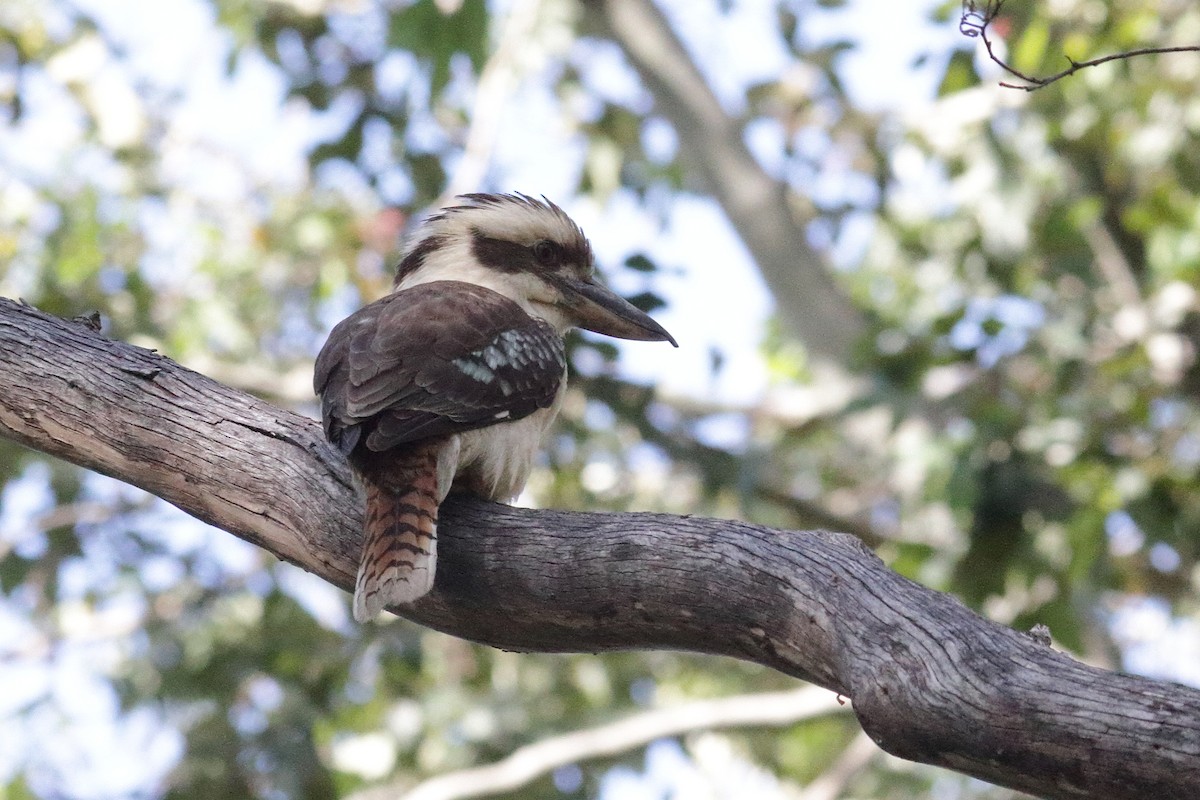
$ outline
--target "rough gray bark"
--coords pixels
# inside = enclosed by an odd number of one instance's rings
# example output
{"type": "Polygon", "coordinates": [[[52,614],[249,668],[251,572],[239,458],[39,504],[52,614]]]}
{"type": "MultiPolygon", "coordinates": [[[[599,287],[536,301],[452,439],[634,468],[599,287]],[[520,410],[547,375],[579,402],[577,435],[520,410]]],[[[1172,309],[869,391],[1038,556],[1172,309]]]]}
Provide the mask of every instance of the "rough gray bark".
{"type": "Polygon", "coordinates": [[[851,360],[856,342],[867,332],[866,319],[832,277],[829,264],[809,245],[804,227],[812,219],[799,219],[787,187],[767,174],[745,145],[743,123],[727,114],[673,30],[651,0],[608,0],[581,3],[594,27],[620,45],[655,100],[655,107],[675,128],[689,172],[717,200],[755,260],[776,304],[786,330],[805,344],[814,355],[843,367],[851,360]]]}
{"type": "MultiPolygon", "coordinates": [[[[781,531],[743,523],[656,514],[595,514],[523,510],[457,497],[443,508],[436,589],[401,615],[448,633],[511,650],[556,651],[667,648],[731,656],[763,664],[850,697],[863,728],[884,749],[903,758],[935,764],[1049,798],[1191,798],[1200,796],[1200,691],[1085,666],[1028,636],[979,618],[950,596],[926,589],[890,571],[855,538],[838,533],[781,531]]],[[[360,505],[343,460],[326,445],[316,422],[237,392],[143,349],[107,340],[91,329],[0,298],[0,434],[31,447],[132,483],[345,589],[352,586],[359,539],[360,505]]]]}

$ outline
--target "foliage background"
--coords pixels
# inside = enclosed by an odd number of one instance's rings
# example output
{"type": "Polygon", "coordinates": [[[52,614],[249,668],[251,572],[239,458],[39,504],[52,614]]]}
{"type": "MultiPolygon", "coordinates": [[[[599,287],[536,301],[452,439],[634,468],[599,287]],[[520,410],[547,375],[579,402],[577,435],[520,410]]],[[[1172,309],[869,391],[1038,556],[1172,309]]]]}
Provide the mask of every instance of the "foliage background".
{"type": "MultiPolygon", "coordinates": [[[[0,292],[67,316],[100,310],[109,335],[161,350],[189,366],[286,406],[311,412],[310,362],[332,323],[388,287],[399,235],[416,215],[454,190],[518,190],[551,195],[585,224],[610,283],[664,320],[685,346],[680,353],[573,337],[573,392],[524,501],[561,507],[664,510],[851,531],[865,537],[892,567],[1015,627],[1048,624],[1058,644],[1093,662],[1200,685],[1200,433],[1197,284],[1200,267],[1200,58],[1187,54],[1109,63],[1031,95],[997,88],[998,73],[956,32],[957,5],[893,10],[833,2],[702,2],[187,0],[156,4],[18,0],[0,5],[0,292]],[[647,10],[679,38],[660,57],[703,78],[686,92],[647,73],[632,32],[613,16],[624,7],[647,10]],[[770,216],[742,214],[731,189],[758,179],[770,216]],[[711,125],[686,125],[687,110],[709,103],[711,125]],[[764,258],[786,240],[800,242],[787,259],[764,258]],[[827,324],[811,325],[828,308],[845,310],[827,324]]],[[[559,656],[516,655],[471,645],[403,623],[356,628],[340,593],[139,492],[0,441],[0,798],[329,797],[493,761],[521,745],[647,708],[792,685],[760,667],[671,653],[559,656]]],[[[768,731],[702,732],[559,770],[511,797],[613,797],[794,797],[831,767],[852,762],[824,797],[1006,797],[1012,794],[873,752],[847,763],[859,730],[847,713],[768,731]]],[[[1063,59],[1200,39],[1200,9],[1185,1],[1009,3],[997,29],[1015,66],[1032,73],[1057,70],[1063,59]]]]}

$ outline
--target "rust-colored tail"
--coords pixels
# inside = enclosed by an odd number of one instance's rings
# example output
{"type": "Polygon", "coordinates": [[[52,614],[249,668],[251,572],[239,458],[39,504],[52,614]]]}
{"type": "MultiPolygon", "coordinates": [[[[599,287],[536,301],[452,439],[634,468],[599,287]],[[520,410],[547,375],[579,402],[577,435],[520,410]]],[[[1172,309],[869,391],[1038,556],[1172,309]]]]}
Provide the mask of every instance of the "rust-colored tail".
{"type": "Polygon", "coordinates": [[[436,563],[436,535],[438,508],[441,496],[438,485],[438,456],[436,447],[421,447],[404,458],[396,459],[383,470],[359,473],[366,489],[365,538],[354,594],[354,618],[360,622],[370,621],[386,606],[412,602],[426,594],[433,587],[436,563]]]}

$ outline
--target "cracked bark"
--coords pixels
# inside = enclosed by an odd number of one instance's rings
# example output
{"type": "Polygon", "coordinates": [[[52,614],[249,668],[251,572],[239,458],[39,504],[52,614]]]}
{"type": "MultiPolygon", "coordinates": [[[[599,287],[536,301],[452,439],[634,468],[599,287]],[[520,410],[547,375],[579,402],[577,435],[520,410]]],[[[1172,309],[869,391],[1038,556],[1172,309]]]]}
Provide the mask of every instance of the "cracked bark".
{"type": "MultiPolygon", "coordinates": [[[[1184,798],[1200,796],[1200,690],[1094,669],[1021,634],[978,617],[953,598],[920,586],[889,570],[856,539],[845,534],[775,530],[739,522],[653,514],[603,514],[523,510],[455,496],[443,508],[436,590],[401,614],[411,620],[461,637],[511,650],[555,652],[666,648],[729,656],[765,665],[850,697],[864,730],[885,750],[907,759],[939,765],[1010,787],[1051,798],[1184,798]]],[[[108,340],[85,327],[0,298],[0,435],[140,487],[347,590],[352,586],[359,545],[360,504],[344,461],[326,445],[316,422],[230,389],[150,351],[108,340]]]]}

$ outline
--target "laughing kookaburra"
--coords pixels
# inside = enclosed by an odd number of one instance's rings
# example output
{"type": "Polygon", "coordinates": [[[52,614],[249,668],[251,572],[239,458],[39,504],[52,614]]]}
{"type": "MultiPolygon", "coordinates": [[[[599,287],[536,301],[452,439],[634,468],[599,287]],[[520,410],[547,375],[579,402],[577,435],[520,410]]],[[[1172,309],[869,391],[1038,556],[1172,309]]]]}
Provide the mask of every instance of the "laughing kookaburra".
{"type": "Polygon", "coordinates": [[[559,409],[567,380],[563,335],[571,326],[625,339],[675,342],[669,333],[647,315],[596,282],[590,244],[579,227],[555,204],[521,195],[470,194],[426,220],[410,240],[391,294],[358,310],[335,327],[316,361],[314,386],[321,399],[325,435],[348,459],[366,492],[365,539],[354,595],[354,617],[361,622],[372,619],[383,607],[415,601],[432,589],[435,574],[437,511],[452,485],[492,500],[509,500],[522,491],[543,435],[559,409]]]}

